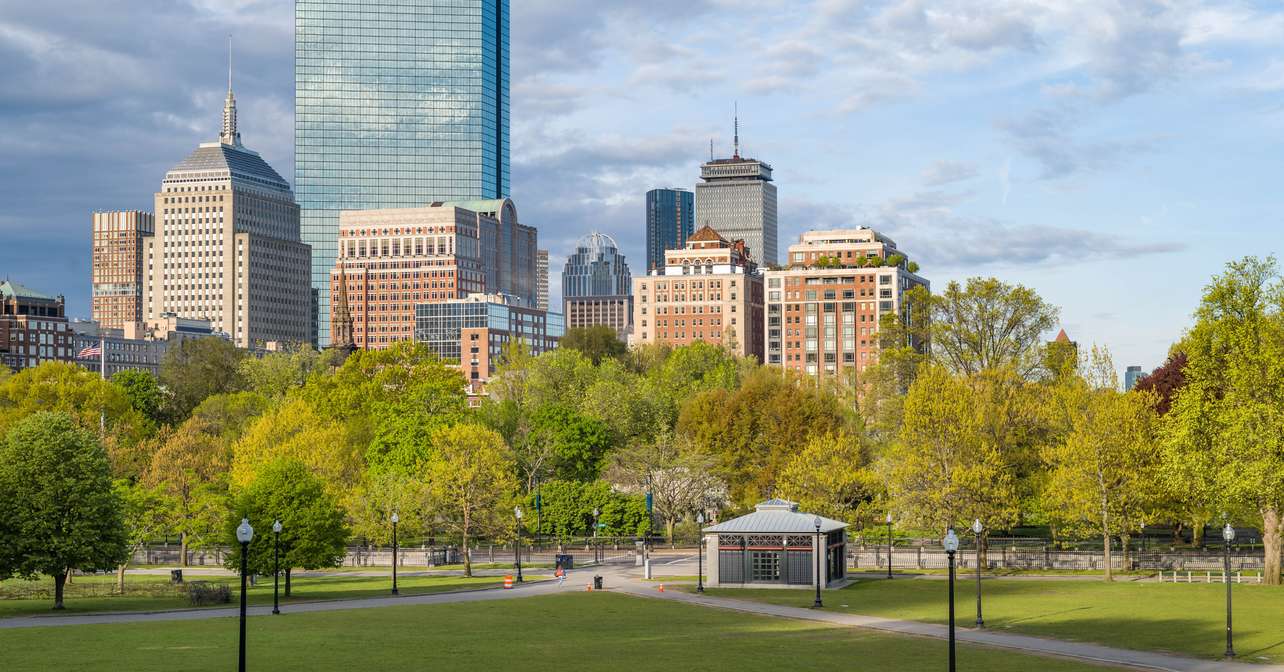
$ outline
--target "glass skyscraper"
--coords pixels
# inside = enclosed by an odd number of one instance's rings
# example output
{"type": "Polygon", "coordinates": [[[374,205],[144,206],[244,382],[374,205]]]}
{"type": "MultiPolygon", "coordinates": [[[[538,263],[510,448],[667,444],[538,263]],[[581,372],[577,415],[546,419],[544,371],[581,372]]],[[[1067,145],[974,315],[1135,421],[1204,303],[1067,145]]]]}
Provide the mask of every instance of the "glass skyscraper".
{"type": "Polygon", "coordinates": [[[646,193],[646,233],[647,239],[646,272],[665,267],[665,250],[683,249],[687,239],[694,231],[694,194],[688,190],[675,188],[652,189],[646,193]]]}
{"type": "Polygon", "coordinates": [[[319,294],[320,342],[329,343],[329,278],[335,261],[339,211],[424,206],[433,202],[504,198],[509,195],[509,0],[296,0],[295,74],[296,80],[295,141],[296,169],[295,183],[303,240],[312,246],[312,284],[319,294]]]}

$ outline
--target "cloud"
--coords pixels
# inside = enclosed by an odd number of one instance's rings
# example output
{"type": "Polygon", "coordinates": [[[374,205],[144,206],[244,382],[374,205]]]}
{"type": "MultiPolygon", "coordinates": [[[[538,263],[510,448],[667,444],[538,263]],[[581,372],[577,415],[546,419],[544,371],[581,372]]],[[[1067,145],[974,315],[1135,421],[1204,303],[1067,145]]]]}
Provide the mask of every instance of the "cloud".
{"type": "Polygon", "coordinates": [[[1082,112],[1075,106],[1037,109],[1023,116],[999,121],[996,126],[1013,146],[1031,157],[1041,166],[1040,180],[1056,180],[1087,172],[1094,172],[1118,165],[1137,155],[1151,152],[1159,147],[1158,137],[1086,140],[1078,136],[1082,112]]]}
{"type": "Polygon", "coordinates": [[[922,176],[925,185],[931,187],[937,187],[957,182],[969,180],[979,175],[979,171],[976,165],[968,162],[949,160],[938,160],[929,166],[923,171],[922,176]]]}

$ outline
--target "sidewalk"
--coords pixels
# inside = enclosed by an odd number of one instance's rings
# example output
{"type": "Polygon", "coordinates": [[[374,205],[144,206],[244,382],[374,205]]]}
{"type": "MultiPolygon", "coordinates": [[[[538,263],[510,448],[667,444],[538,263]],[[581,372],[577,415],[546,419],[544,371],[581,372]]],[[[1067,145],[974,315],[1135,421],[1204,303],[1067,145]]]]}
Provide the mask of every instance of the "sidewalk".
{"type": "MultiPolygon", "coordinates": [[[[1171,672],[1284,672],[1284,666],[1203,660],[1159,653],[1121,649],[1099,645],[988,631],[956,628],[956,640],[961,643],[1017,650],[1027,653],[1056,656],[1137,669],[1160,670],[1171,672]]],[[[607,587],[634,596],[672,601],[774,617],[822,622],[840,626],[857,627],[904,635],[948,639],[948,626],[775,605],[675,591],[660,592],[654,583],[645,583],[631,576],[614,575],[607,587]]]]}

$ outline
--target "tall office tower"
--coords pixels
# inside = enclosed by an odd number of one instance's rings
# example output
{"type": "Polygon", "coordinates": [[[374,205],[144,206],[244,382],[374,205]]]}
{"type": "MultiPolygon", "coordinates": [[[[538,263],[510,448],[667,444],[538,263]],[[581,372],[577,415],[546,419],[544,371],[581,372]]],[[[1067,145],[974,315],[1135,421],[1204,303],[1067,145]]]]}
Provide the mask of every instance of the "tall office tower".
{"type": "Polygon", "coordinates": [[[646,195],[646,235],[647,239],[646,268],[647,272],[663,266],[665,262],[664,251],[684,248],[687,238],[694,232],[694,194],[688,190],[677,188],[650,189],[646,195]]]}
{"type": "Polygon", "coordinates": [[[547,250],[537,250],[536,259],[536,308],[547,312],[549,303],[549,263],[547,250]]]}
{"type": "Polygon", "coordinates": [[[102,328],[123,329],[126,324],[142,323],[143,317],[143,239],[154,234],[154,218],[152,213],[137,211],[117,211],[113,212],[95,212],[92,216],[93,239],[92,258],[92,318],[102,328]]]}
{"type": "Polygon", "coordinates": [[[270,342],[313,343],[313,295],[308,281],[310,248],[300,241],[299,211],[288,183],[255,152],[242,145],[237,125],[236,105],[229,81],[219,140],[201,145],[165,175],[160,191],[155,194],[156,234],[144,239],[143,319],[150,324],[168,315],[207,320],[239,347],[247,348],[270,342]]]}
{"type": "MultiPolygon", "coordinates": [[[[920,276],[892,239],[866,227],[850,229],[818,230],[803,233],[798,243],[788,248],[788,268],[765,271],[766,296],[765,313],[766,363],[818,376],[825,376],[849,382],[878,360],[880,349],[879,331],[883,314],[899,314],[906,318],[910,306],[905,294],[914,287],[930,288],[929,282],[920,276]]],[[[928,345],[916,339],[904,344],[923,351],[928,345]]]]}
{"type": "Polygon", "coordinates": [[[1145,375],[1140,366],[1135,365],[1131,365],[1126,367],[1124,382],[1124,387],[1125,391],[1130,391],[1135,388],[1137,384],[1145,375]]]}
{"type": "Polygon", "coordinates": [[[737,118],[733,156],[729,158],[712,160],[702,165],[701,176],[703,182],[697,185],[695,195],[695,223],[697,227],[709,226],[727,238],[744,240],[751,259],[764,266],[776,265],[777,261],[777,192],[772,180],[772,167],[764,162],[740,156],[737,118]]]}
{"type": "Polygon", "coordinates": [[[504,198],[509,192],[509,1],[503,0],[295,0],[295,125],[296,184],[302,215],[303,240],[313,247],[312,284],[319,291],[321,343],[329,344],[330,273],[335,263],[340,211],[425,206],[432,202],[504,198]]]}
{"type": "Polygon", "coordinates": [[[621,340],[627,339],[632,323],[633,301],[631,287],[631,275],[627,262],[613,239],[605,234],[594,232],[579,240],[574,253],[568,257],[562,275],[564,312],[567,328],[577,328],[603,324],[614,329],[621,340]]]}
{"type": "Polygon", "coordinates": [[[728,241],[710,227],[701,227],[688,240],[683,250],[666,251],[666,265],[632,281],[636,298],[634,320],[635,330],[630,342],[637,344],[687,345],[697,341],[721,344],[739,356],[755,356],[761,362],[763,354],[763,281],[754,261],[747,255],[744,241],[728,241]]]}

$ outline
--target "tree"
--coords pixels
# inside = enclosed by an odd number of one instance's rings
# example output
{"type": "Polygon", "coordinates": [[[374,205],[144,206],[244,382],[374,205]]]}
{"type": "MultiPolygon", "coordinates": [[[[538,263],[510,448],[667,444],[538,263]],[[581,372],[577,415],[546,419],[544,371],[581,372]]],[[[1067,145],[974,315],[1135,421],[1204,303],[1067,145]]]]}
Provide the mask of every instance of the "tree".
{"type": "Polygon", "coordinates": [[[515,523],[508,507],[517,488],[512,453],[499,434],[480,425],[462,423],[437,430],[434,435],[434,454],[425,471],[430,501],[438,522],[460,539],[461,548],[465,550],[465,576],[471,576],[471,541],[475,535],[486,533],[495,534],[514,527],[515,523]]]}
{"type": "Polygon", "coordinates": [[[236,487],[243,487],[251,483],[262,468],[283,458],[294,458],[306,465],[327,484],[329,491],[336,496],[359,481],[362,464],[358,448],[349,441],[343,426],[334,421],[320,416],[309,403],[302,399],[290,399],[258,418],[234,446],[231,467],[231,484],[236,487]]]}
{"type": "Polygon", "coordinates": [[[426,485],[417,475],[408,475],[397,471],[367,469],[355,495],[349,499],[348,510],[353,535],[369,543],[391,545],[391,532],[390,517],[395,511],[399,516],[399,525],[401,532],[414,534],[424,531],[426,523],[425,513],[426,485]]]}
{"type": "Polygon", "coordinates": [[[542,472],[554,474],[556,478],[564,480],[592,481],[596,479],[601,471],[603,459],[611,446],[610,432],[607,426],[600,421],[586,417],[558,403],[540,407],[532,416],[530,441],[540,445],[539,454],[547,455],[546,470],[536,467],[527,470],[538,475],[542,472]]]}
{"type": "Polygon", "coordinates": [[[229,448],[239,439],[258,417],[268,411],[272,404],[266,397],[254,392],[232,392],[208,397],[191,412],[191,419],[201,421],[205,432],[217,437],[229,448]]]}
{"type": "Polygon", "coordinates": [[[1156,420],[1153,394],[1136,392],[1124,394],[1117,391],[1117,380],[1108,355],[1094,348],[1092,360],[1103,363],[1108,376],[1096,385],[1080,376],[1061,381],[1056,394],[1064,399],[1061,404],[1072,409],[1071,429],[1064,439],[1050,443],[1043,451],[1051,475],[1044,491],[1048,509],[1066,531],[1095,533],[1103,539],[1105,581],[1113,581],[1111,537],[1121,536],[1126,555],[1128,537],[1145,523],[1158,498],[1158,454],[1154,451],[1156,420]]]}
{"type": "Polygon", "coordinates": [[[115,568],[126,559],[126,542],[120,502],[113,489],[107,455],[92,432],[81,427],[70,415],[62,412],[37,412],[11,425],[0,448],[0,518],[10,521],[0,526],[7,536],[0,540],[0,562],[0,579],[14,576],[33,577],[41,573],[53,577],[55,587],[55,609],[62,609],[65,580],[70,570],[105,571],[115,568]]]}
{"type": "Polygon", "coordinates": [[[230,456],[226,446],[212,431],[213,427],[199,417],[193,417],[165,436],[154,453],[142,479],[144,485],[158,489],[171,503],[168,514],[172,529],[180,534],[181,566],[187,566],[192,538],[207,538],[211,531],[206,524],[208,519],[204,514],[211,488],[225,489],[230,456]]]}
{"type": "Polygon", "coordinates": [[[605,535],[643,535],[650,529],[644,497],[613,492],[609,483],[601,480],[590,482],[553,480],[541,484],[538,493],[542,513],[537,515],[537,492],[531,492],[525,496],[522,506],[530,514],[525,519],[525,529],[532,534],[549,535],[564,537],[593,534],[594,509],[598,510],[597,522],[602,526],[598,533],[605,535]]]}
{"type": "Polygon", "coordinates": [[[168,394],[168,407],[164,413],[171,423],[179,423],[186,419],[194,408],[206,399],[214,395],[242,390],[245,384],[240,374],[239,365],[246,354],[227,339],[210,336],[199,338],[182,340],[168,348],[161,364],[159,382],[168,394]]]}
{"type": "Polygon", "coordinates": [[[780,496],[797,502],[802,509],[839,520],[853,521],[862,518],[871,519],[867,507],[881,491],[879,480],[868,468],[869,457],[859,438],[848,434],[838,433],[812,436],[801,450],[786,464],[779,477],[777,491],[780,496]]]}
{"type": "Polygon", "coordinates": [[[121,503],[121,512],[125,531],[126,553],[124,561],[117,567],[117,591],[123,595],[125,588],[125,580],[127,567],[133,555],[144,547],[147,542],[154,539],[164,531],[166,523],[166,508],[169,503],[159,489],[150,488],[124,480],[117,480],[113,486],[117,497],[121,503]]]}
{"type": "Polygon", "coordinates": [[[162,411],[164,403],[164,397],[157,380],[150,372],[139,370],[130,369],[117,372],[112,376],[111,382],[122,389],[132,408],[153,423],[158,424],[163,421],[162,411]]]}
{"type": "Polygon", "coordinates": [[[653,510],[664,520],[666,536],[672,541],[675,524],[690,513],[703,510],[719,510],[728,503],[726,485],[714,474],[715,458],[699,449],[693,442],[666,429],[657,433],[653,441],[635,444],[613,453],[611,464],[607,471],[607,479],[621,492],[636,495],[651,494],[653,510]]]}
{"type": "Polygon", "coordinates": [[[988,369],[1010,366],[1023,376],[1030,377],[1038,370],[1043,334],[1055,326],[1059,310],[1047,303],[1032,290],[1021,285],[1011,285],[994,278],[969,278],[964,287],[952,280],[940,294],[932,296],[931,339],[933,353],[937,360],[953,372],[969,375],[988,369]]]}
{"type": "Polygon", "coordinates": [[[1186,354],[1180,351],[1174,351],[1163,364],[1137,382],[1135,389],[1139,391],[1153,391],[1157,396],[1156,412],[1161,416],[1166,415],[1170,409],[1173,399],[1186,382],[1183,371],[1187,361],[1186,354]]]}
{"type": "Polygon", "coordinates": [[[238,366],[238,373],[248,389],[258,393],[269,399],[281,399],[291,390],[301,387],[320,362],[320,355],[308,345],[296,350],[267,353],[261,357],[248,357],[241,360],[238,366]]]}
{"type": "MultiPolygon", "coordinates": [[[[1201,474],[1177,469],[1177,476],[1212,482],[1213,501],[1229,516],[1255,515],[1262,521],[1266,582],[1277,585],[1281,582],[1281,513],[1284,509],[1284,288],[1275,259],[1248,257],[1232,263],[1206,287],[1196,316],[1196,323],[1177,348],[1188,356],[1183,372],[1186,383],[1177,393],[1165,420],[1165,440],[1169,465],[1203,464],[1201,474]]],[[[1181,484],[1199,491],[1199,480],[1185,480],[1181,484]]]]}
{"type": "Polygon", "coordinates": [[[297,568],[312,570],[340,566],[346,553],[345,544],[350,534],[344,523],[344,514],[322,480],[313,474],[309,467],[296,459],[285,458],[261,466],[250,483],[236,494],[224,530],[224,539],[232,550],[225,561],[226,568],[235,570],[240,567],[241,547],[236,538],[236,529],[242,519],[248,519],[255,532],[249,546],[246,570],[253,574],[273,575],[275,569],[273,555],[275,541],[271,526],[276,519],[282,521],[279,562],[285,573],[285,595],[290,597],[292,569],[297,568]]]}
{"type": "Polygon", "coordinates": [[[567,330],[558,344],[558,348],[573,349],[579,351],[597,367],[604,359],[623,357],[627,352],[627,348],[624,342],[620,340],[615,330],[607,325],[592,325],[587,327],[572,328],[567,330]]]}

